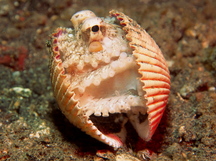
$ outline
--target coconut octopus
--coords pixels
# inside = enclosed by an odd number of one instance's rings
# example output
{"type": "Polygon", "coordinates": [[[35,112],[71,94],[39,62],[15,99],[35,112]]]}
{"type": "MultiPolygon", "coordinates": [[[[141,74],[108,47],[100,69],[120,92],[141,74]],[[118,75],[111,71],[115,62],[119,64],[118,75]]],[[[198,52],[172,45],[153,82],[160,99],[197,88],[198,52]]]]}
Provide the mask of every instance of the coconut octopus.
{"type": "Polygon", "coordinates": [[[94,138],[117,149],[124,145],[126,140],[128,131],[132,130],[136,131],[137,135],[145,141],[149,141],[154,133],[160,121],[165,109],[170,91],[170,77],[167,65],[161,51],[158,46],[145,30],[140,27],[136,22],[124,14],[115,10],[110,11],[110,17],[106,18],[97,17],[91,10],[83,10],[74,14],[71,19],[74,28],[67,28],[59,27],[51,36],[51,62],[50,66],[52,86],[54,91],[54,95],[61,110],[70,122],[94,138]]]}

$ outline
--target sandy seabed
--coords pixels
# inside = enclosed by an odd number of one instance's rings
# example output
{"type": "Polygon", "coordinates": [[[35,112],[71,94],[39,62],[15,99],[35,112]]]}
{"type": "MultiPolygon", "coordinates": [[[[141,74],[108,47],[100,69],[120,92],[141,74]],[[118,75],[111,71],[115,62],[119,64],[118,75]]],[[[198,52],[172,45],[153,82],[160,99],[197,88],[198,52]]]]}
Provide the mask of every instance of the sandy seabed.
{"type": "Polygon", "coordinates": [[[93,160],[97,161],[110,160],[154,160],[167,161],[171,160],[178,161],[211,161],[216,160],[216,38],[216,0],[182,0],[178,1],[166,0],[135,0],[131,1],[121,0],[81,0],[55,0],[41,1],[23,0],[0,0],[0,7],[0,129],[0,160],[71,160],[93,160]],[[58,107],[53,96],[49,74],[49,53],[45,44],[56,27],[71,27],[70,19],[72,14],[82,9],[89,9],[95,12],[98,16],[105,17],[112,8],[123,12],[138,22],[155,40],[160,47],[168,63],[171,76],[171,91],[169,101],[165,113],[159,126],[151,141],[147,143],[140,143],[140,147],[136,148],[132,147],[122,148],[115,151],[110,147],[90,137],[69,123],[58,107]],[[153,153],[148,154],[149,150],[153,153]]]}

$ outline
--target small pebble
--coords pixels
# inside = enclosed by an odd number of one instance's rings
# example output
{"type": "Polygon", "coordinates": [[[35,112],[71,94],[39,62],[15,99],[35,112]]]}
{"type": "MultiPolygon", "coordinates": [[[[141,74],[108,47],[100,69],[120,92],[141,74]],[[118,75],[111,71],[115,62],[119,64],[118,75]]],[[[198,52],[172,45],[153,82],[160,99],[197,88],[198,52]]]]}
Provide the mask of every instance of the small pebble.
{"type": "Polygon", "coordinates": [[[9,90],[15,92],[15,94],[16,94],[23,97],[30,97],[32,93],[32,91],[28,88],[16,87],[14,87],[9,90]]]}

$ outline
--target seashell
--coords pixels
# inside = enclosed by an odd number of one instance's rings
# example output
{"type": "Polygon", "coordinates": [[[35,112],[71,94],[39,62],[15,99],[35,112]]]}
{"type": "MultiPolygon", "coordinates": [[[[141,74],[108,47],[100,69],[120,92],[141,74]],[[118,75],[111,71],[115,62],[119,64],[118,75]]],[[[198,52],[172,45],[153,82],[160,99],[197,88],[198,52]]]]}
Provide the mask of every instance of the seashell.
{"type": "Polygon", "coordinates": [[[119,148],[125,144],[128,130],[135,130],[141,139],[146,141],[150,140],[158,125],[164,112],[170,90],[170,78],[169,71],[161,51],[153,39],[149,36],[147,32],[143,29],[132,19],[120,12],[112,10],[109,18],[99,18],[91,11],[86,10],[75,13],[72,17],[71,20],[75,29],[59,27],[52,35],[51,50],[51,63],[50,67],[51,75],[51,79],[55,97],[61,110],[68,119],[72,123],[86,133],[100,141],[105,143],[115,148],[119,148]]]}

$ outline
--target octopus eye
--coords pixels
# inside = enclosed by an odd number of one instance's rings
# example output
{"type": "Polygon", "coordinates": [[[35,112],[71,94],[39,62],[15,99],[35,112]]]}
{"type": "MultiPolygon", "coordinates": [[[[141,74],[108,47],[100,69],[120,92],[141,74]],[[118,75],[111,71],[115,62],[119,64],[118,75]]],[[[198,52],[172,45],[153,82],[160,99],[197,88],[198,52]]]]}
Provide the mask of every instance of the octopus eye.
{"type": "Polygon", "coordinates": [[[92,27],[92,32],[96,32],[99,31],[99,27],[100,26],[96,25],[92,27]]]}

